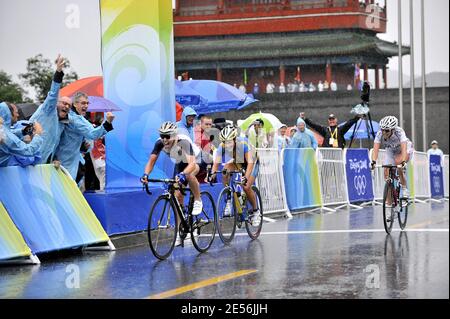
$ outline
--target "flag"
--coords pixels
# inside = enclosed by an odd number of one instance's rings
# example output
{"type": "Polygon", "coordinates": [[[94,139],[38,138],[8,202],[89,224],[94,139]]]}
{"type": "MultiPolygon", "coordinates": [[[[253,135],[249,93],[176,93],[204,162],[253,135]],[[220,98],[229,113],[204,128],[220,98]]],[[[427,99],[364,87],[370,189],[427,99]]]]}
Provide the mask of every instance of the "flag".
{"type": "Polygon", "coordinates": [[[248,84],[248,80],[247,73],[246,69],[244,69],[244,85],[247,85],[248,84]]]}
{"type": "Polygon", "coordinates": [[[357,86],[359,85],[360,81],[360,66],[359,64],[355,64],[354,79],[354,85],[357,86]]]}
{"type": "Polygon", "coordinates": [[[296,81],[299,82],[301,81],[300,69],[299,65],[297,68],[297,72],[295,78],[296,81]]]}

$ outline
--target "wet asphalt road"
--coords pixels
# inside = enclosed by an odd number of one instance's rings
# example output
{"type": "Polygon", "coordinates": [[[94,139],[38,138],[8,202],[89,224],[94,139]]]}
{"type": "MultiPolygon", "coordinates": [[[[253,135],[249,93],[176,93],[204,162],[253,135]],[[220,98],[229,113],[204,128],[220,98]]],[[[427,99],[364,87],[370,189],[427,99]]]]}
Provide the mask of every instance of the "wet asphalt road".
{"type": "Polygon", "coordinates": [[[0,298],[147,298],[151,297],[224,299],[275,298],[449,298],[449,203],[442,203],[414,204],[410,209],[406,232],[399,232],[397,223],[391,237],[384,233],[381,207],[368,207],[358,211],[341,210],[331,214],[304,213],[295,215],[293,219],[278,219],[273,223],[264,223],[262,236],[257,240],[251,242],[244,229],[240,231],[231,246],[223,246],[218,236],[207,254],[198,254],[192,244],[177,248],[169,260],[156,261],[147,245],[109,252],[85,252],[43,261],[40,266],[0,266],[0,298]],[[79,288],[75,275],[79,269],[79,288]]]}

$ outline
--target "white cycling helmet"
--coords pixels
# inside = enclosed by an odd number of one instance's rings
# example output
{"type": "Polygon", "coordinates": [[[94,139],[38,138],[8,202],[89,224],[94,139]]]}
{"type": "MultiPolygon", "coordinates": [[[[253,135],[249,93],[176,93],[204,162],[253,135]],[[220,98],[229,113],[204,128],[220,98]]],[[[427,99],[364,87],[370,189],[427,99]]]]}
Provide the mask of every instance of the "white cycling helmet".
{"type": "Polygon", "coordinates": [[[231,126],[227,126],[221,130],[219,137],[222,142],[233,140],[238,136],[238,131],[236,127],[231,126]]]}
{"type": "Polygon", "coordinates": [[[168,121],[162,123],[159,129],[160,134],[175,135],[177,132],[177,126],[175,123],[168,121]]]}
{"type": "Polygon", "coordinates": [[[387,116],[383,118],[382,118],[379,124],[381,129],[384,130],[391,130],[397,127],[398,125],[398,119],[394,116],[387,116]]]}

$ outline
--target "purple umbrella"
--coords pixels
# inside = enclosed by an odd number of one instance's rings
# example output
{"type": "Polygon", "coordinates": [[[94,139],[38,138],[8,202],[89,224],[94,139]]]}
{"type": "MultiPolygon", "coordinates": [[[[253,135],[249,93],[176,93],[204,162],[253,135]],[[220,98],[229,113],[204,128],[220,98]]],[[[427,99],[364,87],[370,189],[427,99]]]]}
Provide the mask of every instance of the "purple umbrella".
{"type": "Polygon", "coordinates": [[[88,97],[89,101],[89,105],[87,111],[92,112],[105,112],[122,111],[119,107],[109,100],[105,98],[96,96],[90,96],[88,97]]]}

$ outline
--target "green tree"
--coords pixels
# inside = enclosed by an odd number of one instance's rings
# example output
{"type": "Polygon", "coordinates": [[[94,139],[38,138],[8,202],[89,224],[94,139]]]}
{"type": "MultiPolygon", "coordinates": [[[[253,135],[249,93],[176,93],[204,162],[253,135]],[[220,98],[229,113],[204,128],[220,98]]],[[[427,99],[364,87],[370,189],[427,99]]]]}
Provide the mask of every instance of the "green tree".
{"type": "Polygon", "coordinates": [[[7,101],[12,103],[16,103],[29,102],[29,99],[25,97],[25,92],[19,84],[15,83],[12,79],[12,77],[5,72],[0,69],[0,101],[7,101]]]}
{"type": "MultiPolygon", "coordinates": [[[[36,92],[38,101],[42,101],[46,99],[47,94],[50,89],[53,76],[55,69],[55,65],[49,60],[51,59],[44,58],[42,54],[39,54],[35,56],[27,59],[27,72],[25,73],[19,74],[19,76],[25,83],[27,85],[34,88],[36,92]]],[[[65,74],[63,82],[62,87],[74,81],[78,80],[78,76],[76,72],[72,71],[69,72],[70,64],[69,60],[66,59],[65,68],[65,74]]]]}

